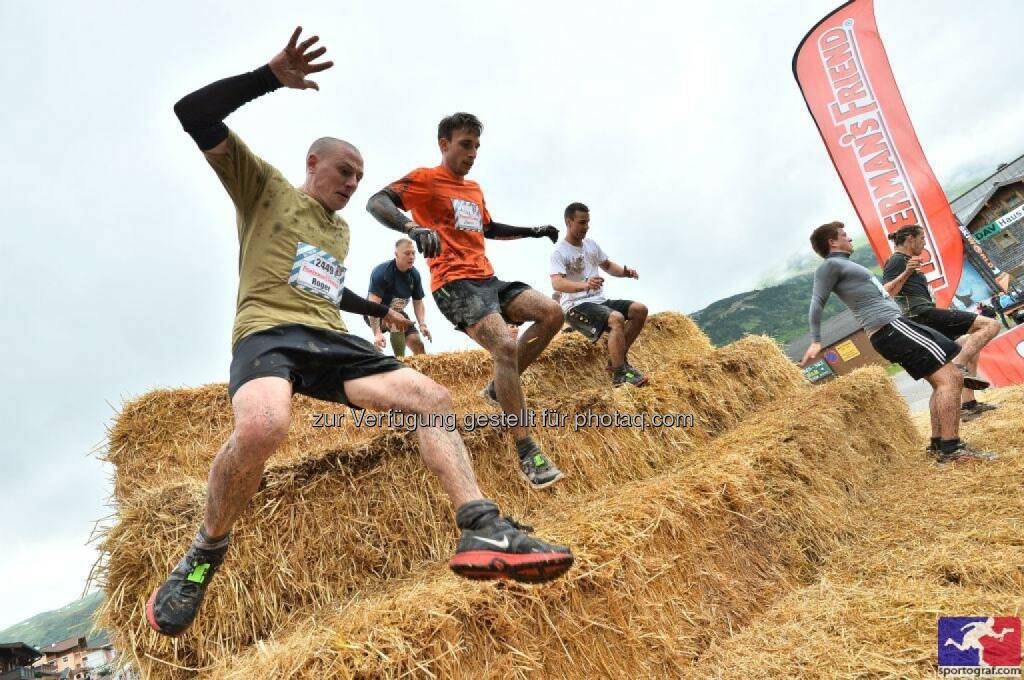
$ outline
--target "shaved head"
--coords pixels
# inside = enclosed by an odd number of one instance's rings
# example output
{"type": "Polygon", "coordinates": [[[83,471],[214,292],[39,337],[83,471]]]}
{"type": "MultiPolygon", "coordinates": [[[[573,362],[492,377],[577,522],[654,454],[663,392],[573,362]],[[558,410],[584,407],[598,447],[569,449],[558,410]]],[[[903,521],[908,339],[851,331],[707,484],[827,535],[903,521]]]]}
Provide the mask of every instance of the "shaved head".
{"type": "Polygon", "coordinates": [[[352,144],[343,140],[331,137],[321,137],[313,142],[309,148],[306,156],[315,155],[319,158],[323,158],[330,154],[343,150],[349,150],[360,156],[362,155],[357,148],[352,144]]]}

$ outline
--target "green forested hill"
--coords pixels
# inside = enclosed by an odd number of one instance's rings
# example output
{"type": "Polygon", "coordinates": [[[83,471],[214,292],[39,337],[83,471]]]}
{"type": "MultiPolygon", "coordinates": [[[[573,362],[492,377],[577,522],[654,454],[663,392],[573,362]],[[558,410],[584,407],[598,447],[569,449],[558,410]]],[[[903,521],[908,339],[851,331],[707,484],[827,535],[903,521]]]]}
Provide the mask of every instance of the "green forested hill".
{"type": "MultiPolygon", "coordinates": [[[[814,269],[821,259],[813,255],[797,266],[797,273],[785,279],[779,284],[739,294],[716,302],[690,316],[718,346],[741,338],[747,334],[766,334],[785,344],[807,333],[807,316],[814,269]]],[[[880,274],[880,269],[872,251],[866,242],[856,244],[852,259],[880,274]]],[[[823,319],[831,317],[845,308],[836,297],[832,295],[825,309],[823,319]]]]}
{"type": "Polygon", "coordinates": [[[104,598],[102,592],[95,591],[84,598],[56,610],[38,614],[20,623],[0,631],[0,642],[23,642],[38,649],[55,642],[75,636],[86,636],[90,645],[105,643],[106,635],[101,632],[97,633],[92,631],[92,615],[104,598]]]}

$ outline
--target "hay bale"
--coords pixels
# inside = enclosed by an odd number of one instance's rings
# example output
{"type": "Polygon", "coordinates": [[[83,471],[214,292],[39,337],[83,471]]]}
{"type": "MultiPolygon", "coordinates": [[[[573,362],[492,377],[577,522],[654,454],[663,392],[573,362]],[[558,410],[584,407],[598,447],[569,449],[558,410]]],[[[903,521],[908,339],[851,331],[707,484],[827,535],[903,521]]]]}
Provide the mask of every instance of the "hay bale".
{"type": "MultiPolygon", "coordinates": [[[[455,536],[449,505],[431,476],[421,466],[410,434],[384,431],[365,441],[274,466],[265,475],[262,488],[236,528],[235,543],[199,622],[183,640],[169,641],[149,633],[140,615],[145,596],[160,580],[189,539],[202,512],[203,484],[187,476],[119,500],[119,524],[106,534],[101,548],[107,556],[104,576],[109,603],[102,613],[103,625],[119,633],[126,648],[191,667],[205,664],[230,649],[238,649],[277,630],[288,612],[325,606],[360,589],[379,587],[381,581],[407,575],[417,563],[444,561],[450,554],[455,536]]],[[[489,428],[466,435],[483,488],[516,515],[547,513],[549,507],[574,504],[573,497],[653,475],[675,464],[756,409],[806,388],[795,368],[769,339],[752,337],[699,359],[677,358],[652,374],[652,384],[643,389],[589,388],[547,403],[565,413],[588,407],[600,412],[691,412],[699,424],[695,429],[586,429],[573,433],[570,427],[540,431],[539,437],[570,475],[560,488],[539,495],[525,488],[512,470],[512,452],[506,436],[489,428]]]]}
{"type": "Polygon", "coordinates": [[[387,583],[377,593],[362,593],[340,606],[319,613],[311,629],[305,620],[240,656],[223,658],[202,675],[209,678],[432,677],[682,677],[714,641],[725,639],[783,592],[814,577],[824,557],[850,536],[847,527],[865,502],[865,489],[883,477],[916,438],[889,380],[877,369],[853,374],[816,390],[798,390],[783,403],[751,417],[701,451],[657,476],[598,491],[556,509],[541,523],[545,534],[575,546],[579,564],[568,578],[541,588],[464,583],[432,564],[421,575],[387,583]]]}
{"type": "MultiPolygon", "coordinates": [[[[870,508],[851,517],[851,539],[830,555],[817,581],[781,598],[750,627],[714,646],[698,664],[695,675],[718,678],[750,677],[853,678],[934,678],[937,670],[936,626],[939,616],[991,615],[1020,617],[1024,611],[1024,540],[1020,537],[1024,503],[1018,489],[1024,470],[1020,424],[1024,418],[1024,388],[986,391],[985,400],[1000,404],[1001,408],[965,425],[963,434],[969,441],[998,451],[1003,458],[993,463],[938,465],[924,457],[919,439],[910,455],[893,461],[886,482],[875,490],[870,508]]],[[[922,440],[929,432],[926,419],[919,433],[922,440]]]]}
{"type": "MultiPolygon", "coordinates": [[[[192,389],[156,390],[125,404],[109,434],[105,459],[115,467],[114,494],[119,500],[144,490],[157,488],[180,475],[204,482],[213,458],[232,430],[233,418],[225,385],[214,384],[192,389]]],[[[526,391],[536,399],[547,401],[549,395],[570,394],[592,386],[609,383],[604,369],[606,353],[604,339],[595,345],[574,333],[559,335],[524,376],[526,391]]],[[[270,463],[271,468],[367,441],[377,433],[371,428],[357,428],[348,417],[337,426],[313,428],[317,413],[338,414],[348,410],[336,405],[297,395],[292,402],[292,424],[287,438],[270,463]]],[[[408,358],[407,363],[446,386],[451,392],[457,414],[490,409],[477,395],[494,371],[488,353],[476,350],[408,358]]],[[[689,318],[669,311],[653,315],[631,351],[632,360],[639,366],[655,368],[668,360],[703,357],[713,351],[709,341],[689,318]]]]}

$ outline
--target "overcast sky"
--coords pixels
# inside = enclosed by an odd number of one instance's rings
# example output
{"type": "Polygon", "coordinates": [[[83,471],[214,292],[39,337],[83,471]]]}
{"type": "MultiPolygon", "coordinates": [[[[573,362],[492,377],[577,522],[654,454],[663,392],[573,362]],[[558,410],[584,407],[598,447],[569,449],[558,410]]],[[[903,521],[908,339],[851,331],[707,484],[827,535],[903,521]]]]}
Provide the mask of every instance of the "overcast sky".
{"type": "MultiPolygon", "coordinates": [[[[94,521],[108,514],[109,469],[87,454],[102,438],[119,404],[152,389],[227,381],[237,276],[237,248],[232,205],[170,109],[178,97],[213,80],[255,68],[278,52],[297,23],[320,35],[336,65],[319,77],[321,92],[281,90],[247,105],[227,121],[258,153],[301,184],[304,152],[312,138],[329,134],[353,141],[365,155],[366,177],[344,215],[353,229],[347,282],[362,294],[372,266],[389,258],[395,233],[380,227],[363,209],[370,194],[415,167],[437,165],[436,124],[457,109],[475,112],[486,125],[473,178],[480,182],[495,220],[518,225],[561,224],[562,208],[577,199],[592,207],[592,235],[614,260],[639,270],[640,281],[611,280],[609,294],[643,300],[654,310],[695,311],[717,299],[754,287],[764,274],[807,247],[809,229],[827,220],[857,222],[791,75],[792,51],[809,28],[837,4],[833,0],[633,3],[306,2],[300,12],[276,3],[2,2],[0,7],[0,181],[4,187],[0,317],[5,387],[0,415],[0,517],[6,519],[0,556],[0,628],[79,597],[95,551],[84,544],[94,521]]],[[[904,98],[933,169],[943,183],[961,181],[1024,153],[1024,128],[1020,124],[1024,54],[1017,48],[1024,7],[1019,0],[878,0],[878,21],[904,98]]],[[[548,291],[548,241],[488,242],[497,274],[548,291]]],[[[435,351],[469,347],[427,300],[435,351]]],[[[350,330],[370,338],[363,321],[347,316],[350,330]]]]}

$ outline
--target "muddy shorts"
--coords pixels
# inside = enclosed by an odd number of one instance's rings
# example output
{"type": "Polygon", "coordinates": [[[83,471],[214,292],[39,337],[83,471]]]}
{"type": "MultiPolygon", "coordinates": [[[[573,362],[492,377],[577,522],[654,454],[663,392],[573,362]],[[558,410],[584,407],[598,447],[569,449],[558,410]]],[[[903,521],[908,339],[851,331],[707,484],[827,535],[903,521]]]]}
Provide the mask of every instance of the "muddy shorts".
{"type": "Polygon", "coordinates": [[[524,291],[532,289],[527,284],[518,281],[506,282],[492,277],[487,279],[463,279],[452,281],[433,292],[434,299],[443,316],[459,330],[463,331],[492,313],[500,313],[507,323],[513,323],[505,314],[507,305],[524,291]]]}
{"type": "Polygon", "coordinates": [[[404,364],[393,357],[382,354],[370,343],[355,335],[297,324],[286,324],[243,337],[234,350],[230,369],[229,394],[232,398],[242,385],[255,378],[274,376],[286,379],[292,383],[294,391],[318,399],[356,406],[347,400],[344,390],[344,382],[350,380],[404,368],[404,364]]]}
{"type": "Polygon", "coordinates": [[[624,318],[629,319],[628,310],[633,301],[622,299],[613,299],[601,303],[585,302],[571,308],[565,315],[565,320],[571,328],[583,334],[592,342],[596,342],[607,329],[608,325],[608,320],[612,312],[618,311],[624,318]]]}

